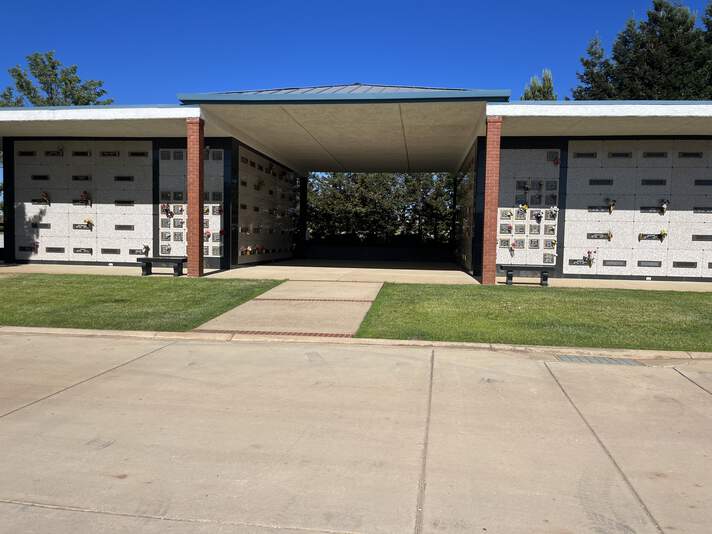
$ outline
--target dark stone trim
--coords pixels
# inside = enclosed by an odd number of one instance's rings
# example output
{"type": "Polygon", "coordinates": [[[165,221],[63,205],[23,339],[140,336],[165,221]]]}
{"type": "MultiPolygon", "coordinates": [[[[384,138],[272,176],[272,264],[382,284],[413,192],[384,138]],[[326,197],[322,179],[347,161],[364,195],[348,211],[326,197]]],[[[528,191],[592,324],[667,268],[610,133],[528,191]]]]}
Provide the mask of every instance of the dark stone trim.
{"type": "Polygon", "coordinates": [[[15,174],[14,147],[14,140],[9,138],[4,138],[2,143],[4,161],[3,166],[4,226],[4,241],[3,256],[5,262],[10,263],[15,260],[15,174]]]}

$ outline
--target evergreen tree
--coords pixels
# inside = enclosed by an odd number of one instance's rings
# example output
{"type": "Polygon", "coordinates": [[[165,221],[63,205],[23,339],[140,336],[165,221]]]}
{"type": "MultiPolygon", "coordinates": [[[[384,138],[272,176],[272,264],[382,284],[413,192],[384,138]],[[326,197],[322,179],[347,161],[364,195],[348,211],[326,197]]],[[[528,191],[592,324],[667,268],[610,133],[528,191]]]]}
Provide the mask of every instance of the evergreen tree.
{"type": "Polygon", "coordinates": [[[582,73],[577,73],[580,85],[573,90],[573,97],[577,100],[602,100],[614,98],[614,90],[611,81],[611,66],[610,61],[605,58],[605,54],[599,37],[595,36],[590,42],[587,49],[587,57],[582,57],[581,62],[584,68],[582,73]]]}
{"type": "Polygon", "coordinates": [[[96,80],[81,81],[77,73],[78,68],[75,64],[64,68],[60,61],[55,58],[54,51],[43,53],[33,53],[27,57],[28,68],[24,69],[18,65],[10,69],[9,72],[14,82],[14,86],[9,86],[0,93],[0,107],[5,106],[21,107],[29,104],[35,106],[105,105],[113,103],[111,99],[101,99],[107,93],[103,86],[103,82],[96,80]]]}
{"type": "Polygon", "coordinates": [[[594,37],[587,50],[587,57],[580,59],[584,70],[577,74],[580,84],[572,91],[575,99],[648,99],[652,100],[671,99],[712,99],[712,3],[708,6],[703,19],[706,30],[697,26],[695,16],[687,7],[664,0],[654,0],[652,9],[647,12],[647,18],[642,21],[629,20],[614,42],[610,59],[606,58],[599,39],[594,37]]]}
{"type": "Polygon", "coordinates": [[[541,80],[538,76],[532,76],[529,83],[525,88],[521,100],[557,100],[557,96],[554,90],[554,86],[552,72],[548,69],[543,69],[541,80]]]}

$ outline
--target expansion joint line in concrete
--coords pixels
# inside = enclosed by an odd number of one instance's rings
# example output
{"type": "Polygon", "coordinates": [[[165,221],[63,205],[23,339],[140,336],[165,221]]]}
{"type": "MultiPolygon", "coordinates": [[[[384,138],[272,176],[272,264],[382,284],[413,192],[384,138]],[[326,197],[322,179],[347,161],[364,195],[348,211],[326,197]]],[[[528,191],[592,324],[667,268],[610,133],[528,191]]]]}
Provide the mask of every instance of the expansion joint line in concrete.
{"type": "Polygon", "coordinates": [[[674,370],[683,377],[690,382],[708,394],[712,395],[712,391],[703,386],[687,375],[675,367],[673,367],[674,370]]]}
{"type": "Polygon", "coordinates": [[[602,440],[568,393],[563,386],[547,362],[543,363],[564,396],[583,422],[611,462],[649,519],[660,534],[664,534],[664,531],[631,482],[602,440]]]}
{"type": "Polygon", "coordinates": [[[246,330],[228,330],[206,329],[195,329],[194,332],[201,333],[227,334],[240,335],[284,336],[305,337],[341,338],[352,338],[354,334],[348,333],[302,332],[280,331],[246,330]]]}
{"type": "Polygon", "coordinates": [[[72,512],[93,514],[134,519],[154,520],[170,522],[196,524],[211,524],[223,526],[259,528],[277,531],[284,530],[318,534],[362,534],[355,531],[338,530],[292,526],[285,526],[254,522],[225,521],[205,519],[180,518],[161,515],[141,514],[103,510],[74,506],[58,505],[28,501],[24,501],[8,499],[0,499],[0,504],[4,504],[72,512]]]}
{"type": "Polygon", "coordinates": [[[177,342],[177,340],[175,340],[131,359],[100,372],[97,374],[77,382],[45,396],[18,407],[0,415],[0,419],[8,416],[46,400],[56,396],[71,389],[95,379],[113,371],[135,362],[159,351],[177,342]]]}
{"type": "Polygon", "coordinates": [[[425,499],[426,486],[427,464],[432,405],[433,387],[435,350],[431,350],[430,360],[426,416],[421,459],[421,468],[418,487],[414,528],[414,534],[421,534],[423,529],[423,518],[425,499]]]}

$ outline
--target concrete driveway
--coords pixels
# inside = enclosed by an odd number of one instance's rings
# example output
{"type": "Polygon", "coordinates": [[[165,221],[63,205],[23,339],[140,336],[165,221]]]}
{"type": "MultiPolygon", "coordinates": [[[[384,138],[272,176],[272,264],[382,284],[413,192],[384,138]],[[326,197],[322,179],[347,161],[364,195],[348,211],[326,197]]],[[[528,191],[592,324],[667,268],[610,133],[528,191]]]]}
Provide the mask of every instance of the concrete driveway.
{"type": "Polygon", "coordinates": [[[442,348],[246,342],[212,343],[119,339],[4,335],[0,342],[0,532],[126,532],[298,534],[309,533],[609,533],[709,532],[712,510],[712,361],[681,361],[673,366],[632,366],[558,362],[544,354],[533,356],[442,348]]]}

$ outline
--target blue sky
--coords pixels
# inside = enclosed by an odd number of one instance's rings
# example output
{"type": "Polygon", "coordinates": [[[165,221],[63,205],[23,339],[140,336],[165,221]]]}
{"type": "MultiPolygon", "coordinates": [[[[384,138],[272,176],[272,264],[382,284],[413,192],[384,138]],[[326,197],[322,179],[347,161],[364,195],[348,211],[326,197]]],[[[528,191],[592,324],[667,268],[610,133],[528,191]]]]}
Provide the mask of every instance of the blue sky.
{"type": "MultiPolygon", "coordinates": [[[[546,66],[552,69],[560,98],[570,94],[582,54],[590,38],[598,32],[607,47],[630,15],[640,19],[651,4],[651,0],[598,0],[594,3],[565,0],[532,2],[452,1],[282,1],[164,2],[148,0],[115,2],[36,0],[30,3],[8,2],[3,6],[0,45],[0,88],[8,84],[7,67],[24,62],[24,56],[34,51],[55,50],[63,63],[78,63],[81,77],[101,79],[117,104],[174,103],[177,92],[230,90],[356,82],[477,88],[512,88],[514,99],[518,99],[528,78],[546,66]]],[[[706,0],[686,1],[693,10],[703,12],[706,0]]]]}

